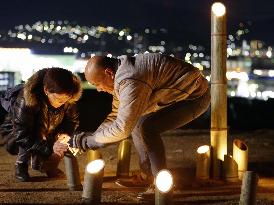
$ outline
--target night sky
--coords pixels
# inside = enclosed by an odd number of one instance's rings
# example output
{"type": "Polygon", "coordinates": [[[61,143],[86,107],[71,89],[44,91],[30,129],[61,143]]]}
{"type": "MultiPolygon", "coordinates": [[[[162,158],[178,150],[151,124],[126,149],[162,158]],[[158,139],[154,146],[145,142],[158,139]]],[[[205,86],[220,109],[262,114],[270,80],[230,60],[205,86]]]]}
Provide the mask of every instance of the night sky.
{"type": "MultiPolygon", "coordinates": [[[[154,28],[167,28],[172,31],[180,30],[187,40],[195,40],[208,41],[210,34],[210,8],[213,2],[209,0],[120,0],[116,1],[112,0],[91,0],[87,1],[75,0],[53,0],[42,1],[40,0],[2,0],[0,4],[0,30],[12,28],[16,25],[25,24],[32,24],[40,20],[64,20],[75,21],[81,25],[94,26],[100,25],[111,26],[122,28],[126,27],[138,29],[142,29],[147,27],[154,28]]],[[[232,33],[240,22],[250,20],[253,22],[250,35],[254,39],[262,40],[273,46],[274,44],[274,0],[229,0],[227,1],[221,1],[226,4],[228,13],[228,32],[232,33]]]]}

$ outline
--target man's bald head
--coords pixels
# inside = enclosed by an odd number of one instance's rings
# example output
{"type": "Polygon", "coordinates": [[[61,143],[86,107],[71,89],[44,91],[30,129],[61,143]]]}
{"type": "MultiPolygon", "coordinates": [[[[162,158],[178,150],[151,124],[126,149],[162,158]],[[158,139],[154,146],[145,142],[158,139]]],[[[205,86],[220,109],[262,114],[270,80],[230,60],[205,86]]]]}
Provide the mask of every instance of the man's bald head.
{"type": "Polygon", "coordinates": [[[98,91],[102,91],[109,92],[110,94],[110,89],[114,90],[113,89],[114,79],[115,72],[117,68],[118,64],[118,60],[113,58],[111,58],[104,56],[95,56],[90,59],[89,60],[85,68],[85,77],[89,83],[90,83],[96,86],[98,91]]]}
{"type": "Polygon", "coordinates": [[[104,59],[104,56],[95,56],[89,59],[87,64],[85,68],[85,74],[99,74],[99,73],[104,71],[104,67],[103,63],[104,59]]]}
{"type": "Polygon", "coordinates": [[[90,58],[85,69],[85,72],[99,72],[107,68],[111,69],[114,73],[115,72],[117,68],[118,60],[114,58],[110,58],[105,56],[95,56],[91,58],[90,58]]]}

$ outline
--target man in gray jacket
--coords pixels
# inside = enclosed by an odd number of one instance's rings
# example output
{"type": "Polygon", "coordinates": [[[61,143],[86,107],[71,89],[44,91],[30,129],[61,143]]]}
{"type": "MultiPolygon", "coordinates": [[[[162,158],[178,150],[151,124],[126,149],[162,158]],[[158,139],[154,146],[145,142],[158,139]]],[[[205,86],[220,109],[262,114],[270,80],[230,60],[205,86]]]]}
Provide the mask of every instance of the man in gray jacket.
{"type": "Polygon", "coordinates": [[[134,57],[123,56],[118,57],[118,59],[101,56],[94,56],[89,60],[85,69],[85,76],[88,82],[96,86],[97,90],[107,92],[113,95],[112,111],[106,119],[92,135],[88,135],[82,134],[73,136],[72,145],[84,150],[97,148],[126,139],[131,135],[140,159],[141,175],[132,178],[132,186],[138,186],[147,185],[152,182],[150,178],[155,177],[159,170],[166,168],[166,164],[165,149],[160,134],[165,131],[181,127],[198,117],[208,109],[210,102],[210,92],[208,83],[199,70],[188,63],[172,57],[160,54],[140,54],[134,57]]]}

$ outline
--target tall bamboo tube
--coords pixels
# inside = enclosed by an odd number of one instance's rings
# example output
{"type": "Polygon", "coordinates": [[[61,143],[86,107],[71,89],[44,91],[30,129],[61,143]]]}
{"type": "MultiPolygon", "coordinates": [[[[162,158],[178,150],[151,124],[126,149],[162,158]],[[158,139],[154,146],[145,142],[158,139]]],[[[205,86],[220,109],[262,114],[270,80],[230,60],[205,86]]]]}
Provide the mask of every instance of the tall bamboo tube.
{"type": "Polygon", "coordinates": [[[215,3],[212,5],[211,20],[211,144],[213,153],[212,160],[212,177],[216,179],[220,179],[221,175],[221,164],[224,159],[224,157],[227,153],[227,91],[226,68],[226,19],[225,8],[223,4],[219,3],[215,3]]]}

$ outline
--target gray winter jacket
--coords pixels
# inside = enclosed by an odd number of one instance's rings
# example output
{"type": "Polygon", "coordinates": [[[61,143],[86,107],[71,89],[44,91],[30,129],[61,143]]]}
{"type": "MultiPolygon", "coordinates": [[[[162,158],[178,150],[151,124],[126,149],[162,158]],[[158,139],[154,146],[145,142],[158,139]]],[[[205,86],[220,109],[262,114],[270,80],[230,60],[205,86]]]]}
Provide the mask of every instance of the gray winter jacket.
{"type": "Polygon", "coordinates": [[[135,57],[123,56],[119,57],[121,63],[118,68],[115,75],[113,96],[112,111],[101,125],[92,135],[87,137],[85,143],[87,146],[92,148],[92,144],[95,142],[102,145],[115,142],[120,141],[128,137],[134,128],[139,118],[144,115],[157,111],[176,102],[184,100],[191,100],[199,97],[204,94],[208,87],[208,83],[199,70],[191,65],[178,59],[160,54],[140,54],[135,57]]]}

